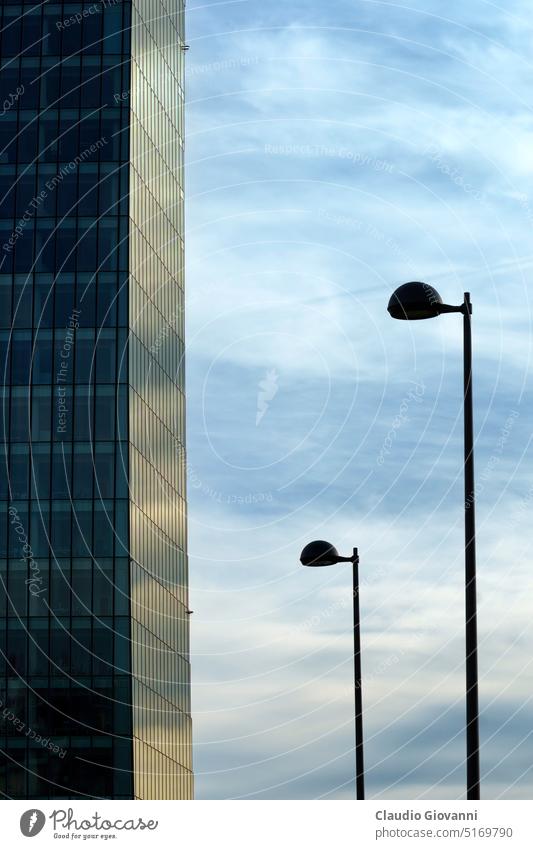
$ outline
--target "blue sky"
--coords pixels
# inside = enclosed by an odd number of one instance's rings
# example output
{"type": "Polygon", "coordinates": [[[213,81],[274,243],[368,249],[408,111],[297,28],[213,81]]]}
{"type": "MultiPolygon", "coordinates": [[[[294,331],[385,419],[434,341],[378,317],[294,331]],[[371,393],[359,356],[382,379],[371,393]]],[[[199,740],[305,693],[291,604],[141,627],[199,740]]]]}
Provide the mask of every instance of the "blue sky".
{"type": "Polygon", "coordinates": [[[383,798],[460,798],[464,791],[464,754],[462,406],[462,327],[456,315],[412,324],[391,321],[385,309],[394,286],[409,279],[427,280],[452,304],[470,290],[474,306],[476,461],[478,488],[479,635],[483,797],[531,798],[533,783],[531,568],[531,275],[533,264],[533,70],[530,11],[526,2],[409,2],[239,2],[188,2],[187,119],[188,452],[196,791],[199,798],[352,798],[354,792],[350,574],[343,567],[306,571],[297,563],[301,547],[312,538],[326,538],[347,553],[356,544],[361,553],[364,699],[368,795],[383,798]]]}

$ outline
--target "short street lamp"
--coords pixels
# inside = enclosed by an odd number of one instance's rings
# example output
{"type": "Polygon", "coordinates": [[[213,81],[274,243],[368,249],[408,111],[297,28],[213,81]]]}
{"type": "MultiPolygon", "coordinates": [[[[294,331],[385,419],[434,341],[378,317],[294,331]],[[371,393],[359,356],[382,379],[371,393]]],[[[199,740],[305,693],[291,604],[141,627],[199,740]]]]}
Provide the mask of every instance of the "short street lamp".
{"type": "Polygon", "coordinates": [[[475,500],[473,427],[471,302],[469,293],[464,293],[463,305],[453,306],[444,304],[438,292],[430,285],[420,282],[410,282],[398,287],[389,300],[388,311],[393,318],[403,320],[417,320],[435,317],[444,313],[463,313],[464,353],[464,446],[465,572],[466,656],[466,732],[467,754],[467,800],[478,800],[480,796],[478,675],[477,652],[476,556],[475,539],[475,500]]]}
{"type": "Polygon", "coordinates": [[[312,542],[305,546],[301,554],[300,560],[302,565],[310,567],[319,567],[332,565],[344,562],[352,562],[353,588],[353,626],[354,648],[354,676],[355,698],[355,745],[356,767],[356,799],[361,800],[365,799],[364,784],[363,728],[361,670],[360,614],[359,601],[359,584],[358,567],[359,563],[358,550],[354,547],[352,557],[343,557],[338,554],[337,549],[331,544],[321,540],[312,542]]]}

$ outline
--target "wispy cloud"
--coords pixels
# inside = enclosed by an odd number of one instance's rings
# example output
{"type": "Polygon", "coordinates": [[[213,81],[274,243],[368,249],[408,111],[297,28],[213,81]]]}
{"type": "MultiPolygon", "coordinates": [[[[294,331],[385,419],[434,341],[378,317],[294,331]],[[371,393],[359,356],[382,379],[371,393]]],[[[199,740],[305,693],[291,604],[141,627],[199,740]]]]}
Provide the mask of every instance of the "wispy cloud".
{"type": "Polygon", "coordinates": [[[533,779],[519,742],[530,745],[530,595],[527,535],[533,503],[529,493],[531,393],[532,113],[529,8],[516,0],[501,9],[480,0],[468,4],[413,1],[409,9],[386,2],[250,2],[188,5],[188,355],[189,481],[197,792],[203,797],[344,798],[353,794],[352,717],[349,580],[342,570],[301,570],[298,551],[310,537],[330,538],[346,551],[358,544],[362,553],[365,694],[370,792],[392,798],[453,798],[464,792],[461,323],[453,316],[412,324],[392,322],[384,309],[393,287],[406,279],[428,279],[453,303],[469,288],[474,302],[476,428],[479,493],[479,587],[485,796],[528,797],[533,779]],[[410,386],[425,386],[420,402],[411,405],[382,464],[376,461],[410,386]],[[519,414],[496,464],[492,459],[511,409],[519,414]]]}

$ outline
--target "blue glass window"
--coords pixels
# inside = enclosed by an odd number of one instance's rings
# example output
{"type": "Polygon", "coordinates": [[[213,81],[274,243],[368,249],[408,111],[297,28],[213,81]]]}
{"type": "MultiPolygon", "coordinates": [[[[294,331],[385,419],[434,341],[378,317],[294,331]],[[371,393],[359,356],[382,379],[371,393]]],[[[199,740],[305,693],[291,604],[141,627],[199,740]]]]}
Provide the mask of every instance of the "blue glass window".
{"type": "Polygon", "coordinates": [[[53,309],[54,303],[53,280],[52,275],[36,275],[33,289],[34,299],[34,326],[39,326],[44,328],[51,327],[53,323],[53,309]]]}
{"type": "Polygon", "coordinates": [[[34,558],[48,557],[49,551],[49,503],[41,501],[32,501],[31,506],[29,539],[31,539],[31,544],[34,558]]]}
{"type": "Polygon", "coordinates": [[[95,520],[94,533],[94,555],[108,557],[113,555],[114,528],[113,523],[113,501],[94,501],[95,520]]]}
{"type": "Polygon", "coordinates": [[[72,526],[72,552],[73,556],[86,557],[92,553],[92,513],[93,505],[91,501],[76,501],[74,504],[74,510],[72,526]]]}
{"type": "Polygon", "coordinates": [[[56,556],[64,556],[70,554],[71,540],[70,542],[71,530],[71,512],[70,503],[65,500],[57,499],[52,502],[51,527],[51,546],[56,556]]]}
{"type": "Polygon", "coordinates": [[[15,331],[12,335],[12,340],[11,344],[12,352],[12,372],[11,376],[13,384],[20,384],[27,385],[29,382],[32,351],[32,336],[31,331],[15,331]]]}
{"type": "Polygon", "coordinates": [[[41,500],[49,498],[50,482],[50,445],[46,443],[41,444],[33,444],[30,449],[31,451],[31,479],[32,497],[37,498],[41,500]]]}
{"type": "Polygon", "coordinates": [[[91,498],[93,494],[93,461],[91,444],[78,442],[74,444],[74,456],[73,495],[75,499],[84,498],[91,498]]]}
{"type": "Polygon", "coordinates": [[[100,383],[114,383],[116,378],[115,362],[116,358],[116,331],[108,329],[103,329],[99,331],[96,342],[96,380],[100,383]]]}
{"type": "Polygon", "coordinates": [[[36,334],[34,339],[32,379],[34,384],[48,384],[53,382],[54,378],[53,371],[52,353],[53,345],[53,332],[50,330],[40,329],[36,334]]]}
{"type": "Polygon", "coordinates": [[[16,179],[16,217],[21,218],[25,214],[33,215],[33,208],[30,203],[35,199],[36,191],[36,170],[35,166],[27,166],[24,171],[19,173],[16,179]]]}
{"type": "Polygon", "coordinates": [[[81,64],[79,56],[75,56],[63,59],[61,66],[61,107],[77,107],[80,97],[79,87],[81,80],[81,64]]]}
{"type": "Polygon", "coordinates": [[[51,386],[34,386],[32,393],[32,441],[37,442],[41,441],[43,442],[51,440],[52,419],[51,390],[51,386]]]}
{"type": "Polygon", "coordinates": [[[5,165],[0,165],[0,218],[13,218],[15,211],[15,177],[16,171],[15,166],[5,165]]]}
{"type": "Polygon", "coordinates": [[[99,183],[98,172],[98,167],[96,163],[82,163],[79,167],[78,178],[79,176],[79,187],[78,192],[79,198],[78,211],[81,216],[94,216],[97,214],[98,198],[98,187],[99,183]]]}
{"type": "Polygon", "coordinates": [[[93,564],[93,595],[92,608],[95,616],[107,615],[111,615],[113,611],[114,583],[113,572],[113,560],[109,558],[100,558],[93,564]]]}
{"type": "Polygon", "coordinates": [[[71,593],[70,578],[70,559],[65,559],[56,558],[52,561],[50,573],[51,601],[51,607],[55,614],[59,616],[70,613],[70,599],[71,593]]]}
{"type": "Polygon", "coordinates": [[[95,447],[94,462],[95,486],[95,496],[104,499],[113,497],[114,493],[114,485],[115,443],[97,443],[95,447]]]}
{"type": "MultiPolygon", "coordinates": [[[[12,446],[11,450],[10,469],[9,481],[10,485],[12,499],[21,498],[27,498],[29,493],[29,453],[26,445],[17,444],[12,446]]],[[[6,467],[2,457],[2,467],[6,467]]]]}
{"type": "Polygon", "coordinates": [[[92,561],[88,558],[75,558],[72,562],[72,613],[75,615],[83,615],[87,616],[91,610],[92,604],[92,561]]]}
{"type": "Polygon", "coordinates": [[[52,487],[52,498],[70,499],[72,496],[72,481],[71,483],[72,460],[70,446],[64,444],[60,445],[55,444],[53,448],[52,487]]]}
{"type": "Polygon", "coordinates": [[[14,283],[13,301],[14,305],[13,318],[13,326],[19,328],[32,328],[32,301],[33,291],[31,275],[28,277],[25,275],[16,275],[14,283]]]}
{"type": "Polygon", "coordinates": [[[17,115],[13,110],[9,110],[4,115],[0,115],[0,163],[15,163],[17,158],[17,115]]]}
{"type": "Polygon", "coordinates": [[[115,390],[114,386],[101,385],[96,387],[95,406],[95,437],[99,440],[110,440],[114,439],[115,433],[115,390]]]}
{"type": "Polygon", "coordinates": [[[87,440],[94,437],[94,425],[93,421],[94,411],[94,391],[90,386],[84,385],[77,385],[75,389],[74,406],[74,430],[77,440],[87,440]]]}

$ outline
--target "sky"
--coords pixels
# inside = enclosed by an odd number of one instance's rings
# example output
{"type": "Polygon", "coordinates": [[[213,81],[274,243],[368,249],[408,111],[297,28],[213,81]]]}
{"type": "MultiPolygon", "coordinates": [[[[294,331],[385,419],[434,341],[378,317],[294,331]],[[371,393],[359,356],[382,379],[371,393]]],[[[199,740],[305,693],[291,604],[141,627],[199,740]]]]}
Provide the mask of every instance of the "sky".
{"type": "Polygon", "coordinates": [[[453,314],[422,323],[393,322],[385,310],[394,287],[408,280],[424,280],[437,288],[445,302],[459,304],[468,290],[473,302],[482,797],[530,800],[533,789],[533,654],[531,530],[533,516],[531,347],[533,240],[533,24],[526,0],[459,3],[289,0],[217,2],[190,0],[187,4],[187,156],[186,179],[188,474],[194,740],[197,799],[345,799],[354,797],[354,761],[351,578],[348,566],[305,570],[299,563],[300,549],[311,539],[328,539],[347,555],[357,545],[360,551],[363,688],[367,797],[385,799],[459,799],[465,794],[464,687],[464,556],[462,454],[462,320],[453,314]]]}

